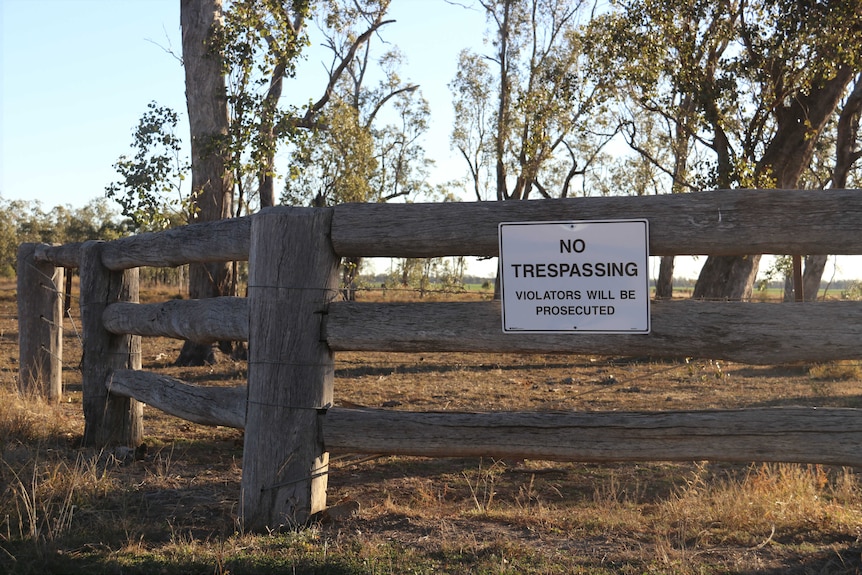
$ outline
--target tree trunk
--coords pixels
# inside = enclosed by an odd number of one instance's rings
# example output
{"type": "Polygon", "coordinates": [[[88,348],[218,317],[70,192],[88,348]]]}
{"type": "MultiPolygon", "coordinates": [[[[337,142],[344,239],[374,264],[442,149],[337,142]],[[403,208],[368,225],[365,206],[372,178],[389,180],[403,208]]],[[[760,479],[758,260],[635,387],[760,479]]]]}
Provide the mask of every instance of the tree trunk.
{"type": "MultiPolygon", "coordinates": [[[[836,72],[834,77],[821,83],[815,82],[809,94],[800,94],[787,106],[776,111],[777,130],[755,169],[758,176],[768,176],[774,179],[775,187],[779,189],[792,189],[797,187],[800,176],[810,162],[820,135],[829,117],[833,114],[840,102],[841,97],[854,74],[850,66],[843,66],[836,72]]],[[[760,257],[750,255],[732,257],[708,258],[695,287],[694,297],[736,299],[743,294],[751,295],[760,257]],[[725,286],[713,284],[717,281],[729,282],[725,286]],[[738,286],[736,282],[748,282],[738,286]]]]}
{"type": "Polygon", "coordinates": [[[343,258],[341,263],[342,283],[342,295],[346,301],[356,301],[357,285],[357,281],[362,264],[362,257],[343,258]]]}
{"type": "Polygon", "coordinates": [[[747,256],[709,256],[698,278],[692,297],[697,299],[716,300],[730,300],[737,301],[751,299],[754,280],[758,271],[761,255],[751,255],[747,256]]]}
{"type": "MultiPolygon", "coordinates": [[[[181,21],[187,104],[191,136],[193,212],[191,222],[212,221],[230,217],[232,209],[232,173],[224,168],[230,157],[225,145],[229,124],[228,106],[221,58],[214,42],[215,33],[222,24],[222,0],[181,0],[181,21]]],[[[189,296],[194,299],[231,295],[231,276],[229,263],[191,264],[189,272],[189,296]]],[[[213,346],[186,341],[177,360],[177,365],[200,365],[214,362],[213,346]]]]}
{"type": "Polygon", "coordinates": [[[265,158],[265,165],[260,167],[258,177],[260,209],[275,206],[274,178],[276,138],[274,125],[276,108],[282,93],[283,79],[286,72],[286,62],[280,62],[273,72],[269,89],[264,100],[259,134],[262,142],[264,142],[266,151],[265,158]]]}
{"type": "Polygon", "coordinates": [[[674,256],[662,256],[660,259],[659,275],[656,284],[656,290],[655,295],[657,299],[672,299],[673,293],[674,256]]]}
{"type": "Polygon", "coordinates": [[[824,255],[815,255],[811,256],[806,256],[804,260],[803,279],[803,293],[805,301],[816,301],[819,292],[822,275],[826,265],[828,256],[824,255]]]}

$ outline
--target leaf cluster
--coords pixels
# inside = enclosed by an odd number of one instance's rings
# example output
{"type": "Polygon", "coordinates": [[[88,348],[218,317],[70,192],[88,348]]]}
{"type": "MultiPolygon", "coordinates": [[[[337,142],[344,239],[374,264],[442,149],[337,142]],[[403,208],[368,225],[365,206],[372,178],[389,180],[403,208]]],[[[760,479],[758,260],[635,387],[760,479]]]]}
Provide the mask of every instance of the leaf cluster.
{"type": "Polygon", "coordinates": [[[106,187],[106,196],[116,201],[122,208],[122,215],[130,219],[134,229],[163,229],[175,224],[178,215],[188,211],[188,202],[182,196],[182,183],[191,165],[183,154],[182,141],[176,134],[178,114],[170,108],[151,101],[133,132],[133,156],[122,155],[113,166],[121,178],[106,187]]]}
{"type": "Polygon", "coordinates": [[[429,164],[420,140],[428,128],[429,110],[417,87],[404,80],[399,72],[405,64],[404,56],[396,49],[378,50],[377,35],[384,24],[389,1],[354,3],[327,2],[327,9],[318,13],[318,24],[325,37],[325,44],[332,56],[327,95],[313,105],[316,120],[302,139],[296,139],[290,157],[291,173],[285,184],[282,201],[289,204],[308,205],[331,205],[347,202],[379,202],[430,194],[430,189],[426,181],[429,164]]]}
{"type": "MultiPolygon", "coordinates": [[[[787,127],[800,122],[806,132],[801,137],[816,140],[824,127],[807,117],[826,85],[843,69],[861,70],[859,51],[852,48],[859,36],[862,6],[859,2],[760,0],[752,1],[624,0],[613,3],[610,11],[592,19],[585,40],[592,73],[615,86],[629,145],[668,177],[676,189],[696,189],[792,185],[798,171],[785,163],[791,152],[779,149],[800,136],[787,127]],[[648,137],[649,125],[664,127],[657,147],[648,137]],[[672,152],[663,158],[658,148],[672,152]]],[[[799,152],[799,162],[805,162],[805,153],[799,152]]]]}
{"type": "Polygon", "coordinates": [[[220,51],[228,86],[228,102],[230,110],[230,137],[227,142],[232,160],[230,169],[238,173],[261,173],[271,169],[270,161],[280,141],[295,136],[291,120],[299,114],[292,108],[285,110],[278,107],[282,81],[295,77],[296,67],[309,43],[304,24],[311,12],[311,3],[307,0],[280,1],[276,0],[241,0],[232,3],[225,15],[225,24],[219,31],[215,44],[220,51]]]}
{"type": "Polygon", "coordinates": [[[607,113],[607,91],[603,77],[588,74],[590,69],[585,59],[583,29],[580,20],[584,4],[570,0],[559,0],[520,2],[512,0],[486,0],[477,3],[484,9],[489,26],[487,40],[492,49],[485,55],[467,51],[461,53],[458,72],[450,87],[458,120],[451,136],[451,142],[468,164],[470,184],[478,200],[487,199],[492,190],[497,199],[526,199],[535,194],[545,197],[564,197],[571,194],[575,180],[586,181],[616,129],[607,113]]]}

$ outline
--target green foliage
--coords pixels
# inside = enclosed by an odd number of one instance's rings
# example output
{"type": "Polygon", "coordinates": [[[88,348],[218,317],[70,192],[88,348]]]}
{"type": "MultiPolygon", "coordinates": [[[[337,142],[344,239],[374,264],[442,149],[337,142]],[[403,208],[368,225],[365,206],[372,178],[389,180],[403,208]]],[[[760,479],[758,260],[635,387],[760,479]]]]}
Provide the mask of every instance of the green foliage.
{"type": "Polygon", "coordinates": [[[757,289],[762,292],[766,291],[771,283],[777,280],[792,276],[793,270],[793,262],[791,256],[777,256],[762,277],[757,283],[757,289]]]}
{"type": "Polygon", "coordinates": [[[103,198],[94,200],[82,208],[74,209],[68,206],[58,206],[46,212],[39,201],[9,200],[0,197],[0,277],[15,277],[18,245],[27,242],[36,242],[52,244],[60,244],[97,239],[112,240],[128,234],[130,222],[119,218],[117,213],[111,210],[108,201],[103,198]]]}
{"type": "Polygon", "coordinates": [[[426,181],[430,164],[419,141],[428,128],[429,108],[416,87],[401,79],[400,70],[406,63],[398,50],[386,50],[378,55],[372,43],[373,37],[362,31],[381,27],[388,3],[370,1],[363,6],[329,1],[319,14],[327,45],[332,52],[334,62],[341,61],[345,66],[339,76],[333,69],[325,107],[320,107],[314,124],[302,139],[295,140],[290,159],[291,173],[285,184],[282,201],[294,205],[331,205],[348,202],[382,202],[400,198],[429,197],[432,191],[426,181]],[[348,61],[345,57],[363,37],[363,52],[348,61]],[[382,75],[375,85],[366,79],[379,70],[382,75]]]}
{"type": "Polygon", "coordinates": [[[135,230],[152,229],[164,229],[176,223],[174,215],[183,214],[182,223],[186,223],[185,215],[190,208],[190,198],[183,196],[181,185],[190,166],[187,160],[182,158],[182,141],[175,133],[179,116],[171,109],[151,102],[134,131],[132,148],[136,151],[133,157],[122,155],[114,165],[121,179],[106,186],[106,196],[114,200],[121,206],[123,215],[130,218],[135,230]]]}
{"type": "Polygon", "coordinates": [[[273,159],[279,145],[300,136],[293,120],[301,115],[296,108],[282,109],[278,107],[283,80],[293,77],[302,52],[309,44],[304,25],[310,14],[310,1],[300,0],[285,3],[274,0],[241,0],[233,3],[225,14],[225,24],[216,43],[224,62],[228,88],[228,102],[230,110],[230,128],[227,144],[231,161],[229,166],[242,188],[243,174],[252,174],[260,186],[264,178],[274,176],[273,159]]]}
{"type": "Polygon", "coordinates": [[[799,166],[807,163],[806,147],[792,142],[816,141],[822,128],[807,112],[828,102],[819,100],[824,86],[844,68],[860,69],[859,50],[851,49],[862,30],[862,4],[857,0],[842,2],[763,0],[741,4],[703,0],[623,0],[613,4],[613,9],[593,19],[584,40],[592,74],[616,85],[621,110],[626,116],[626,138],[631,147],[662,171],[677,191],[684,189],[791,187],[797,184],[799,166]],[[665,126],[663,149],[674,152],[664,158],[649,148],[656,136],[643,128],[646,121],[665,126]]]}
{"type": "Polygon", "coordinates": [[[478,200],[489,199],[492,190],[496,199],[526,199],[540,195],[547,198],[574,195],[577,181],[583,186],[596,176],[594,170],[602,149],[617,131],[608,113],[605,80],[600,74],[590,76],[584,58],[582,29],[578,20],[583,3],[570,0],[548,1],[487,0],[479,2],[489,22],[490,54],[461,53],[457,75],[451,85],[458,120],[450,140],[468,165],[470,187],[478,200]]]}
{"type": "MultiPolygon", "coordinates": [[[[396,50],[386,51],[377,60],[371,58],[370,42],[383,24],[389,0],[329,0],[315,4],[307,0],[238,0],[226,6],[223,25],[215,28],[211,49],[219,57],[226,78],[229,125],[227,133],[206,143],[227,159],[225,169],[231,170],[238,195],[236,215],[252,206],[256,192],[262,206],[274,201],[272,186],[278,175],[274,157],[284,151],[288,157],[286,202],[330,204],[345,201],[377,201],[414,196],[429,192],[426,180],[428,164],[418,138],[427,130],[428,106],[414,95],[416,87],[403,82],[396,71],[402,60],[396,50]],[[280,104],[283,83],[296,76],[296,67],[309,43],[305,24],[314,16],[319,22],[332,58],[327,86],[310,87],[323,96],[302,106],[280,104]],[[364,85],[376,65],[384,77],[374,87],[364,85]]],[[[134,157],[122,156],[115,166],[122,179],[107,188],[108,196],[117,200],[139,229],[168,227],[171,213],[188,213],[196,198],[182,198],[180,184],[189,163],[179,160],[180,140],[173,133],[178,121],[175,112],[152,103],[134,134],[134,157]],[[177,198],[169,202],[164,197],[173,192],[177,198]]]]}
{"type": "Polygon", "coordinates": [[[292,205],[331,205],[348,202],[359,202],[376,201],[377,197],[371,183],[371,178],[378,165],[374,152],[374,139],[371,131],[360,124],[357,110],[342,100],[337,100],[323,117],[328,129],[313,132],[293,152],[293,164],[297,171],[286,182],[282,201],[292,205]]]}
{"type": "Polygon", "coordinates": [[[856,282],[841,291],[841,300],[852,300],[857,301],[862,300],[862,283],[856,282]]]}
{"type": "Polygon", "coordinates": [[[476,201],[492,199],[495,185],[490,176],[494,167],[493,125],[495,116],[489,105],[491,98],[491,89],[494,84],[488,61],[481,56],[464,49],[460,54],[456,74],[449,87],[453,94],[454,115],[458,120],[454,123],[450,139],[451,144],[461,155],[467,163],[469,171],[469,185],[476,201]]]}

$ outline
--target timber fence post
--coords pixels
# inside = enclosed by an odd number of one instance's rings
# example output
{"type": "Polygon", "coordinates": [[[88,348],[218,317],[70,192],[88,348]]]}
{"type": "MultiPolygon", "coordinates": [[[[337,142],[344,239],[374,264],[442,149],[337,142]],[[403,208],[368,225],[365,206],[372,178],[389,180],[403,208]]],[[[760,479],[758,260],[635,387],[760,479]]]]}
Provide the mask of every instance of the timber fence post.
{"type": "Polygon", "coordinates": [[[104,244],[100,241],[87,241],[81,246],[80,283],[80,299],[83,338],[82,379],[83,406],[85,425],[83,444],[87,446],[102,447],[113,445],[125,445],[136,448],[141,442],[143,434],[143,404],[131,398],[116,396],[109,394],[110,376],[114,369],[141,369],[141,336],[112,334],[105,329],[102,315],[108,304],[120,301],[139,302],[138,268],[121,271],[110,271],[102,263],[101,256],[104,244]]]}
{"type": "Polygon", "coordinates": [[[322,322],[330,301],[337,293],[337,271],[339,260],[332,248],[330,236],[332,210],[328,208],[303,208],[273,207],[261,211],[253,218],[249,262],[249,365],[240,515],[245,529],[255,531],[302,525],[314,514],[325,509],[328,474],[328,455],[323,444],[322,425],[325,410],[332,401],[334,370],[333,353],[322,339],[322,322]]]}
{"type": "Polygon", "coordinates": [[[62,291],[65,269],[48,262],[37,262],[35,258],[37,243],[24,243],[19,246],[17,254],[17,293],[19,357],[19,391],[34,392],[58,403],[62,397],[63,296],[62,291]]]}

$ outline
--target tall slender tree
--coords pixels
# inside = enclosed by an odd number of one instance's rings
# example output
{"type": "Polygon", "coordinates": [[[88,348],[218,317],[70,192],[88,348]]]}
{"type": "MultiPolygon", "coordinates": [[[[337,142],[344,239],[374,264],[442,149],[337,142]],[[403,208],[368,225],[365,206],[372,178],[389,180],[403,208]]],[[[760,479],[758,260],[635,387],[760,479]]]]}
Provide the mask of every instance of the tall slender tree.
{"type": "Polygon", "coordinates": [[[566,197],[577,193],[577,184],[587,182],[604,146],[611,140],[617,128],[602,121],[606,93],[602,82],[587,74],[580,23],[584,3],[579,0],[476,0],[486,15],[490,49],[487,54],[461,53],[457,75],[450,85],[457,117],[451,138],[452,144],[467,163],[469,184],[479,201],[492,194],[495,200],[566,197]]]}
{"type": "Polygon", "coordinates": [[[582,182],[604,147],[615,133],[615,127],[603,128],[602,112],[606,94],[603,84],[586,75],[580,20],[583,3],[570,0],[480,0],[479,4],[488,16],[491,51],[485,55],[462,51],[456,77],[450,85],[458,115],[452,134],[452,144],[467,162],[472,188],[478,199],[484,199],[484,189],[493,189],[497,200],[516,200],[534,197],[566,197],[575,193],[574,185],[579,177],[582,182]]]}
{"type": "MultiPolygon", "coordinates": [[[[296,117],[296,110],[283,110],[279,107],[285,81],[295,76],[297,61],[308,44],[306,33],[306,22],[311,14],[311,3],[307,0],[235,0],[226,15],[226,25],[220,40],[225,57],[224,72],[228,80],[228,98],[231,115],[230,139],[234,152],[232,168],[236,174],[251,173],[254,177],[260,208],[275,205],[275,157],[279,144],[292,135],[292,131],[283,129],[283,119],[296,117]]],[[[239,195],[244,196],[246,190],[241,189],[239,195]]]]}
{"type": "MultiPolygon", "coordinates": [[[[331,205],[347,202],[382,202],[428,195],[430,188],[426,181],[428,164],[421,139],[427,130],[429,110],[416,85],[402,79],[403,57],[397,49],[375,50],[377,46],[368,32],[360,34],[361,30],[377,31],[388,22],[381,11],[368,12],[354,8],[330,14],[321,27],[334,62],[345,62],[344,54],[355,49],[357,36],[368,38],[328,89],[328,109],[318,116],[318,124],[294,149],[291,157],[294,173],[286,182],[283,201],[294,204],[331,205]],[[379,70],[383,76],[376,83],[370,80],[372,70],[379,70]]],[[[352,287],[361,269],[362,258],[350,258],[341,263],[346,296],[351,299],[355,293],[352,287]]]]}
{"type": "MultiPolygon", "coordinates": [[[[233,188],[232,171],[227,167],[231,160],[227,138],[230,127],[223,59],[218,40],[223,23],[222,0],[181,0],[181,15],[183,62],[185,72],[186,98],[191,140],[191,191],[194,207],[191,222],[212,221],[232,217],[233,188]]],[[[189,295],[193,299],[229,295],[231,287],[231,268],[225,261],[205,264],[191,264],[189,271],[189,295]]],[[[186,341],[177,360],[177,365],[197,365],[213,361],[212,346],[186,341]]]]}
{"type": "MultiPolygon", "coordinates": [[[[826,186],[835,189],[841,189],[847,187],[849,179],[854,167],[862,156],[862,133],[860,133],[860,116],[862,116],[862,73],[856,75],[853,87],[840,108],[837,120],[834,124],[834,137],[830,142],[834,151],[831,167],[826,186]]],[[[827,261],[827,255],[818,254],[805,256],[803,275],[803,296],[806,301],[816,300],[827,261]]]]}

